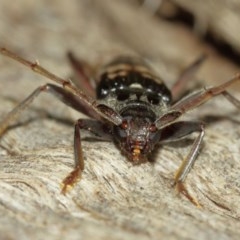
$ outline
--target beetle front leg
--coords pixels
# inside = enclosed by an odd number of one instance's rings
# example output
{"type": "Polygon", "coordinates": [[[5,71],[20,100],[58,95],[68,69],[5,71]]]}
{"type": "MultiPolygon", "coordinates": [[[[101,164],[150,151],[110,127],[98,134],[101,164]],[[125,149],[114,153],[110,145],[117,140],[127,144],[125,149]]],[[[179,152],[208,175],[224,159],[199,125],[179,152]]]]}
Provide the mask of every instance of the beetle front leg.
{"type": "Polygon", "coordinates": [[[81,174],[84,169],[84,163],[82,151],[81,140],[80,130],[80,126],[79,122],[82,120],[78,120],[76,124],[75,123],[74,138],[74,151],[75,167],[73,171],[68,174],[68,175],[62,182],[63,185],[61,193],[65,195],[69,187],[72,187],[77,181],[77,180],[81,178],[81,174]]]}
{"type": "MultiPolygon", "coordinates": [[[[240,108],[240,101],[228,93],[227,89],[235,83],[240,81],[240,73],[228,81],[218,86],[209,88],[195,93],[185,97],[181,100],[176,103],[171,107],[172,113],[166,114],[168,120],[168,117],[171,121],[175,121],[174,116],[178,117],[187,112],[197,107],[211,99],[216,96],[221,95],[225,96],[230,102],[238,108],[240,108]]],[[[189,200],[198,205],[197,201],[188,194],[188,192],[184,186],[183,183],[187,175],[196,159],[198,151],[202,141],[204,134],[204,129],[203,124],[200,129],[200,133],[196,140],[195,140],[190,152],[179,168],[175,175],[175,184],[179,192],[183,193],[189,200]]],[[[161,119],[165,120],[163,115],[162,117],[158,119],[158,124],[161,123],[161,119]]]]}
{"type": "Polygon", "coordinates": [[[194,122],[180,121],[182,122],[177,122],[162,129],[162,136],[160,140],[161,143],[170,142],[182,139],[183,138],[190,134],[195,132],[199,132],[198,136],[195,140],[193,144],[189,153],[182,163],[178,169],[175,174],[174,181],[174,185],[178,191],[178,192],[183,194],[185,196],[194,204],[198,206],[200,206],[197,200],[189,194],[187,190],[184,185],[184,182],[188,174],[196,160],[204,135],[204,124],[201,122],[194,122]]]}
{"type": "MultiPolygon", "coordinates": [[[[184,181],[186,177],[191,169],[193,165],[196,160],[199,150],[200,147],[203,140],[204,134],[204,126],[201,122],[196,130],[196,131],[200,131],[199,135],[198,136],[195,140],[191,148],[191,149],[186,158],[185,158],[175,174],[174,183],[175,187],[176,186],[177,191],[183,194],[193,203],[198,206],[200,206],[198,202],[190,195],[184,185],[184,181]]],[[[187,128],[187,124],[185,127],[187,128]]]]}
{"type": "Polygon", "coordinates": [[[80,130],[86,130],[98,137],[98,139],[100,138],[103,140],[108,140],[112,139],[111,133],[110,130],[105,128],[104,124],[95,120],[85,119],[80,119],[75,123],[74,140],[74,152],[75,166],[73,171],[69,173],[69,174],[62,182],[63,185],[61,193],[65,195],[69,188],[73,187],[76,182],[81,179],[81,174],[84,169],[84,162],[81,143],[81,137],[80,130]]]}

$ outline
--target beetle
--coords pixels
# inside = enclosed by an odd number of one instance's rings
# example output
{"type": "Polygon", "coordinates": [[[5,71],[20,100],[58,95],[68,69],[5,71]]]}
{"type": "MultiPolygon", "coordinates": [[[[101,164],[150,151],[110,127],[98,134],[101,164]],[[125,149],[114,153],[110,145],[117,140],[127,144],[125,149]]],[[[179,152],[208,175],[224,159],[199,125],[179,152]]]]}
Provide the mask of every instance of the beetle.
{"type": "Polygon", "coordinates": [[[9,126],[29,105],[40,93],[45,92],[52,94],[60,100],[74,109],[85,114],[91,119],[78,119],[75,124],[74,139],[74,148],[75,168],[63,181],[62,193],[66,193],[67,189],[75,184],[80,177],[84,167],[84,162],[81,144],[81,130],[85,130],[89,131],[102,139],[113,140],[120,148],[123,153],[134,164],[139,164],[148,161],[148,157],[157,145],[181,139],[194,132],[198,132],[198,135],[194,141],[188,155],[183,161],[175,175],[174,184],[179,192],[183,193],[190,201],[197,205],[197,201],[189,194],[183,183],[187,175],[191,169],[197,157],[204,135],[204,123],[195,121],[180,121],[179,119],[182,115],[206,102],[212,98],[221,94],[237,107],[240,108],[240,101],[230,94],[226,89],[240,80],[240,74],[235,75],[234,77],[224,83],[214,87],[206,88],[196,91],[180,98],[184,92],[188,81],[200,66],[205,57],[203,56],[195,61],[182,73],[173,86],[170,91],[162,80],[144,59],[134,56],[120,56],[103,66],[95,78],[96,81],[91,81],[90,66],[84,62],[79,60],[71,52],[68,56],[74,69],[78,74],[79,78],[72,81],[63,79],[50,72],[38,64],[27,60],[21,57],[5,48],[0,49],[1,54],[11,58],[25,65],[34,71],[57,83],[58,85],[48,83],[39,87],[34,91],[30,95],[3,118],[0,124],[0,137],[6,131],[9,126]]]}

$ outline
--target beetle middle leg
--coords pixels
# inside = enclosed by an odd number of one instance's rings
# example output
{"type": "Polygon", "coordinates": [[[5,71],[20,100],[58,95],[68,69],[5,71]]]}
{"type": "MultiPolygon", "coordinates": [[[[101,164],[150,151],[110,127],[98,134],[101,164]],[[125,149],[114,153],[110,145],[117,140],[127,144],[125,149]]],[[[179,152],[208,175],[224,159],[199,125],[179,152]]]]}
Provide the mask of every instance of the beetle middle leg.
{"type": "Polygon", "coordinates": [[[3,134],[10,125],[31,103],[39,94],[43,92],[47,92],[52,94],[58,98],[60,100],[66,104],[79,111],[91,117],[95,117],[96,113],[81,103],[77,97],[65,90],[53,84],[47,84],[39,87],[34,91],[23,101],[18,105],[10,112],[6,115],[4,119],[0,122],[0,136],[3,134]]]}
{"type": "Polygon", "coordinates": [[[221,94],[221,95],[225,96],[227,100],[228,100],[234,105],[238,108],[240,108],[240,101],[230,94],[227,90],[229,87],[237,82],[240,82],[240,74],[237,74],[237,75],[228,81],[218,86],[204,89],[202,91],[196,92],[187,96],[181,100],[175,103],[171,108],[171,109],[175,111],[179,111],[183,114],[188,111],[193,109],[203,104],[212,98],[221,94]]]}
{"type": "Polygon", "coordinates": [[[63,186],[62,189],[62,193],[65,194],[68,190],[71,187],[81,178],[81,174],[84,169],[84,162],[81,143],[81,137],[80,130],[84,129],[95,135],[99,140],[99,138],[103,140],[111,140],[112,138],[111,133],[109,129],[105,128],[104,124],[98,121],[89,119],[80,119],[75,123],[74,140],[74,151],[75,167],[73,171],[69,173],[69,174],[62,182],[63,186]]]}
{"type": "MultiPolygon", "coordinates": [[[[47,84],[39,87],[34,91],[23,101],[18,105],[9,113],[6,116],[0,123],[0,137],[4,133],[12,122],[24,111],[39,94],[43,92],[47,92],[52,94],[63,102],[75,109],[82,112],[89,116],[94,116],[95,112],[93,112],[81,103],[78,98],[74,95],[59,87],[55,85],[51,84],[47,84]]],[[[95,120],[89,120],[79,119],[75,125],[74,142],[75,167],[75,169],[64,179],[63,184],[62,193],[66,192],[68,186],[72,186],[77,180],[81,172],[84,168],[84,164],[82,154],[81,142],[80,135],[80,129],[85,129],[96,135],[100,138],[106,140],[110,139],[110,132],[104,128],[104,124],[95,120]]]]}
{"type": "MultiPolygon", "coordinates": [[[[240,108],[240,101],[234,97],[229,93],[228,93],[226,89],[235,83],[240,81],[240,76],[239,74],[234,77],[228,81],[216,87],[212,87],[208,89],[203,90],[190,95],[184,98],[172,106],[168,114],[166,114],[167,118],[170,119],[169,122],[166,122],[166,128],[170,127],[170,129],[174,127],[178,123],[173,123],[176,119],[186,112],[195,108],[206,102],[212,98],[221,94],[226,97],[229,101],[237,107],[240,108]]],[[[194,142],[190,152],[178,170],[175,176],[175,182],[177,189],[189,198],[193,203],[193,200],[187,192],[183,184],[183,182],[196,159],[198,151],[204,135],[204,128],[202,124],[196,128],[196,131],[199,131],[200,133],[194,142]]],[[[162,117],[161,116],[155,123],[161,122],[162,117]]],[[[188,132],[188,126],[186,125],[182,130],[186,129],[188,132]]],[[[163,128],[164,130],[164,125],[163,128]]]]}
{"type": "MultiPolygon", "coordinates": [[[[116,125],[117,125],[121,124],[122,120],[121,116],[115,111],[111,108],[105,105],[101,104],[99,105],[90,95],[86,95],[84,92],[79,89],[68,80],[63,79],[52,73],[47,70],[39,65],[37,62],[32,62],[25,59],[19,56],[5,48],[0,48],[0,53],[18,62],[19,62],[29,68],[33,71],[57,83],[61,85],[64,90],[65,94],[67,92],[69,96],[74,96],[75,100],[77,97],[79,104],[84,108],[89,110],[86,111],[91,112],[91,116],[97,119],[101,118],[101,117],[116,125]]],[[[33,93],[34,96],[39,94],[36,89],[36,93],[33,93]]],[[[21,105],[25,107],[25,104],[21,105]]],[[[0,136],[1,134],[1,128],[0,130],[0,136]]],[[[29,97],[30,101],[31,97],[29,97]]],[[[68,101],[64,102],[67,103],[68,101]]]]}

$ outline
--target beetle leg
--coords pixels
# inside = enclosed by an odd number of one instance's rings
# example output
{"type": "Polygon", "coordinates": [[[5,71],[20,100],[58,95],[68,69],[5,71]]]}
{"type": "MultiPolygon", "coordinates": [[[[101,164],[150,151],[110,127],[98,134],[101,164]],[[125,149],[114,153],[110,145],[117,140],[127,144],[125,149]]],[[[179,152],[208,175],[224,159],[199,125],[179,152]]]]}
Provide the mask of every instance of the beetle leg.
{"type": "MultiPolygon", "coordinates": [[[[80,129],[85,129],[89,131],[99,138],[106,140],[109,140],[111,136],[109,129],[104,128],[104,124],[95,120],[80,120],[75,124],[74,145],[75,165],[75,169],[64,179],[63,183],[64,185],[62,189],[62,193],[66,192],[68,186],[72,186],[76,181],[84,167],[82,155],[81,141],[80,136],[80,129]]],[[[63,89],[58,86],[51,84],[47,84],[39,87],[23,101],[10,112],[6,116],[0,123],[0,136],[5,132],[8,127],[32,102],[40,93],[45,92],[51,93],[63,102],[69,105],[77,110],[80,110],[85,113],[89,113],[88,115],[91,116],[91,115],[87,110],[78,105],[80,100],[70,93],[63,89]]]]}
{"type": "MultiPolygon", "coordinates": [[[[240,101],[228,93],[226,89],[236,82],[240,81],[240,73],[228,81],[216,87],[211,87],[211,88],[196,92],[184,98],[172,106],[169,112],[159,118],[157,124],[161,123],[161,119],[165,120],[165,116],[171,120],[163,122],[164,124],[162,128],[164,129],[165,124],[169,129],[177,125],[173,123],[176,119],[186,112],[195,108],[206,102],[212,98],[216,96],[221,94],[227,98],[232,104],[239,108],[240,108],[240,101]],[[180,112],[181,114],[177,113],[180,112]]],[[[200,132],[198,136],[194,142],[192,147],[187,157],[186,157],[176,173],[175,178],[175,184],[178,190],[184,194],[191,201],[197,205],[199,204],[188,194],[188,192],[183,184],[185,178],[190,170],[196,159],[199,148],[203,139],[204,133],[204,128],[203,124],[199,124],[201,125],[195,130],[200,132]]],[[[180,137],[182,133],[179,135],[180,137]]]]}
{"type": "Polygon", "coordinates": [[[155,124],[158,129],[162,129],[169,125],[173,124],[173,122],[177,120],[180,116],[181,118],[182,112],[177,110],[175,110],[167,112],[162,115],[157,119],[156,118],[155,124]]]}
{"type": "Polygon", "coordinates": [[[85,61],[77,59],[73,54],[74,53],[69,52],[67,56],[68,56],[70,62],[76,74],[76,78],[73,78],[72,80],[77,87],[83,89],[85,93],[86,92],[92,97],[96,97],[95,94],[95,89],[96,85],[94,81],[91,81],[91,77],[93,74],[93,70],[85,61]]]}
{"type": "Polygon", "coordinates": [[[0,136],[4,133],[9,126],[31,103],[39,94],[43,92],[47,92],[52,94],[58,98],[60,100],[75,109],[91,117],[95,117],[96,113],[90,109],[86,108],[86,106],[81,103],[77,97],[58,86],[51,84],[47,84],[39,87],[34,91],[23,101],[18,105],[10,112],[6,115],[4,119],[0,122],[0,136]]]}
{"type": "Polygon", "coordinates": [[[176,82],[174,84],[171,90],[172,95],[173,97],[173,101],[175,101],[184,94],[185,91],[186,93],[186,86],[189,81],[190,80],[191,80],[201,65],[204,60],[206,59],[206,55],[202,55],[202,56],[192,63],[190,66],[183,70],[176,82]]]}
{"type": "Polygon", "coordinates": [[[80,128],[78,122],[75,124],[74,139],[74,151],[75,167],[73,171],[69,173],[67,177],[62,181],[63,186],[62,187],[61,193],[65,195],[69,187],[74,185],[77,182],[78,178],[81,178],[81,174],[84,169],[84,163],[82,153],[81,139],[80,132],[80,128]]]}
{"type": "Polygon", "coordinates": [[[214,97],[221,94],[227,98],[230,102],[238,108],[240,108],[240,101],[227,92],[226,89],[232,85],[237,82],[240,82],[240,74],[237,74],[237,75],[228,81],[218,86],[205,89],[202,90],[189,95],[184,98],[173,105],[171,108],[174,111],[178,111],[182,112],[182,114],[199,106],[214,97]]]}
{"type": "Polygon", "coordinates": [[[202,124],[198,127],[200,127],[200,132],[198,136],[195,140],[189,153],[180,166],[175,175],[175,184],[178,191],[182,193],[192,202],[196,205],[199,206],[198,202],[189,194],[183,183],[187,175],[191,169],[197,157],[199,150],[201,144],[204,136],[204,125],[202,124]]]}
{"type": "Polygon", "coordinates": [[[186,177],[191,169],[193,165],[196,160],[204,135],[204,124],[200,122],[193,122],[181,121],[183,122],[178,122],[171,124],[173,125],[168,126],[162,130],[162,138],[159,140],[162,142],[169,142],[178,140],[194,132],[199,132],[198,136],[195,140],[187,157],[185,158],[175,174],[174,183],[175,187],[176,186],[177,191],[183,194],[194,204],[198,206],[200,206],[197,200],[189,194],[187,190],[184,185],[184,181],[186,177]]]}
{"type": "Polygon", "coordinates": [[[156,119],[155,123],[158,129],[162,129],[166,127],[167,126],[172,124],[186,112],[195,108],[203,104],[212,98],[221,94],[234,105],[238,108],[240,108],[240,101],[230,94],[226,89],[236,82],[240,81],[240,74],[237,74],[237,75],[228,81],[216,87],[213,87],[206,89],[201,90],[187,96],[177,102],[166,112],[157,119],[156,119]]]}
{"type": "Polygon", "coordinates": [[[74,139],[74,149],[75,167],[73,171],[69,173],[67,177],[62,181],[63,186],[61,191],[64,195],[68,190],[69,188],[73,187],[76,182],[81,178],[81,174],[84,169],[84,162],[81,143],[81,139],[80,130],[84,129],[89,131],[99,138],[103,139],[104,140],[110,140],[111,138],[111,134],[109,130],[105,128],[104,124],[95,120],[84,119],[80,119],[76,122],[75,126],[74,139]]]}
{"type": "Polygon", "coordinates": [[[180,121],[173,123],[170,125],[168,125],[162,129],[161,130],[161,134],[160,143],[163,144],[171,142],[178,141],[184,138],[190,134],[201,130],[200,125],[204,123],[201,122],[193,121],[180,121]]]}
{"type": "Polygon", "coordinates": [[[74,109],[88,116],[96,119],[100,119],[99,115],[88,106],[87,106],[80,101],[78,97],[79,96],[74,95],[66,90],[58,86],[51,84],[47,84],[47,87],[50,92],[64,103],[74,109]]]}
{"type": "Polygon", "coordinates": [[[118,125],[122,123],[122,117],[115,111],[111,108],[102,104],[100,104],[94,99],[90,96],[86,94],[82,91],[73,85],[70,80],[65,80],[59,77],[42,67],[36,62],[35,63],[27,60],[6,49],[7,48],[0,48],[0,53],[26,66],[35,72],[59,84],[63,87],[63,89],[73,95],[75,95],[82,104],[82,105],[86,106],[87,109],[91,109],[92,112],[95,112],[95,116],[99,115],[99,117],[101,117],[107,120],[115,125],[118,125]]]}

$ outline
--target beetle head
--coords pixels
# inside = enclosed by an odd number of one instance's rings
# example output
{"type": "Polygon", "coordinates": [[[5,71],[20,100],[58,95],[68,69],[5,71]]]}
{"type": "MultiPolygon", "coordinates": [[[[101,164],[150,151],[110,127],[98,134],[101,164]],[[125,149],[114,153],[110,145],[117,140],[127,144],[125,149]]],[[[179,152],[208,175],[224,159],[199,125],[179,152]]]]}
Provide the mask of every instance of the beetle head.
{"type": "Polygon", "coordinates": [[[158,142],[160,138],[160,132],[155,125],[153,121],[149,118],[141,116],[134,116],[136,117],[128,116],[124,116],[122,123],[114,128],[113,134],[117,144],[119,144],[121,149],[128,158],[131,161],[137,164],[142,162],[147,161],[148,154],[152,151],[154,147],[158,142]]]}

